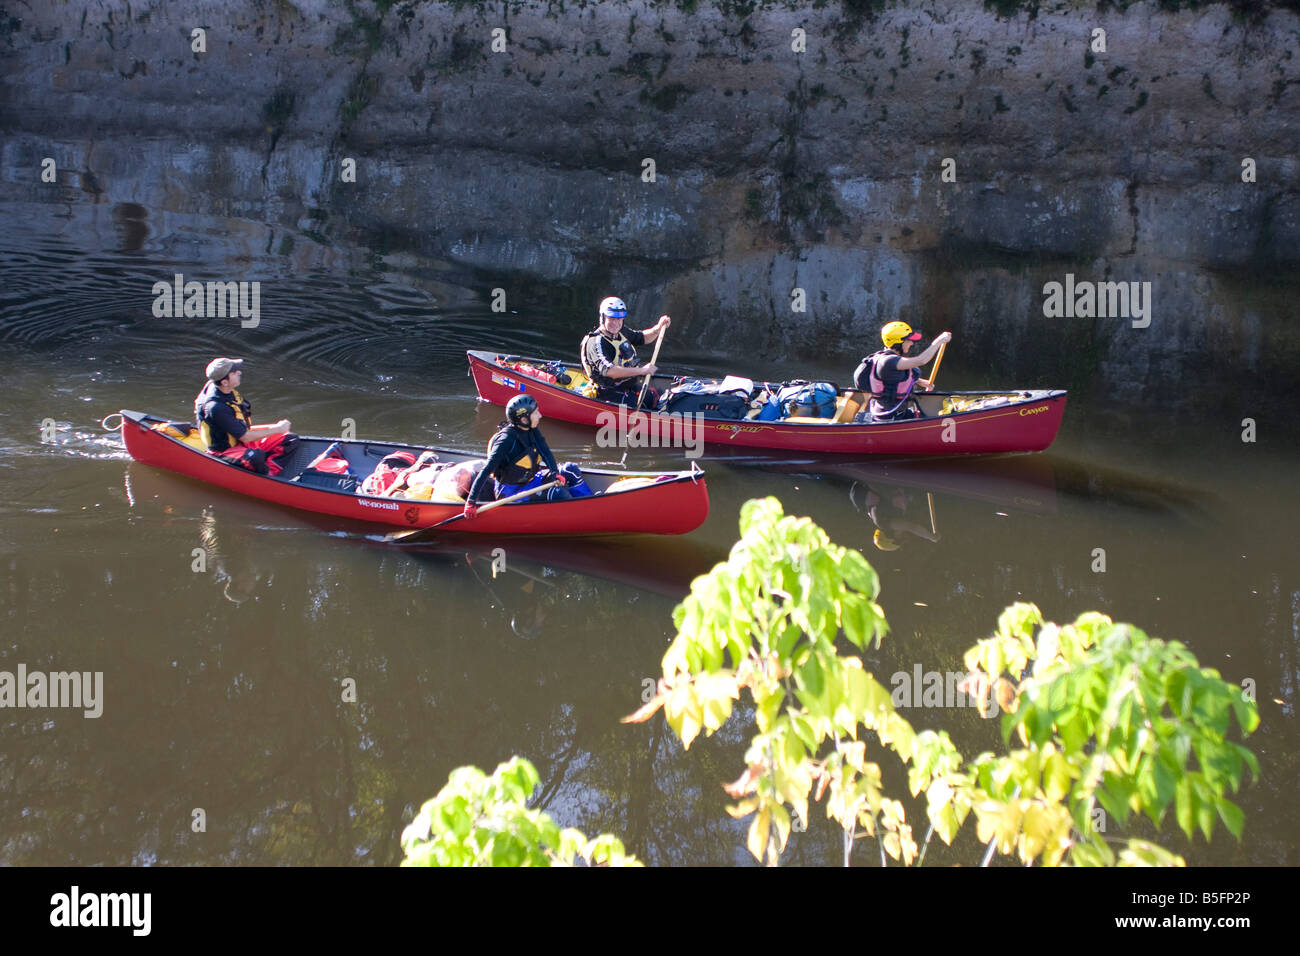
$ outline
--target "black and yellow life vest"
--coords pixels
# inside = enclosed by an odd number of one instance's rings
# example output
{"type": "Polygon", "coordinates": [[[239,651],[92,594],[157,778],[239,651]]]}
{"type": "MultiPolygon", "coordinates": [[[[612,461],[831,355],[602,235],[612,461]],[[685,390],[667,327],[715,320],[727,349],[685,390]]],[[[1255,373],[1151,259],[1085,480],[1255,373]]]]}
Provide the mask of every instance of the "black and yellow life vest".
{"type": "Polygon", "coordinates": [[[490,460],[493,455],[493,444],[500,442],[510,442],[512,446],[507,453],[507,462],[494,477],[499,483],[512,485],[525,484],[533,479],[542,464],[540,453],[534,442],[527,439],[525,435],[531,436],[531,431],[524,432],[512,426],[507,426],[494,435],[487,444],[486,457],[490,460]]]}
{"type": "Polygon", "coordinates": [[[636,367],[639,363],[635,347],[625,337],[622,330],[613,338],[607,336],[598,328],[588,333],[583,339],[580,345],[580,358],[586,375],[594,382],[608,386],[621,387],[625,382],[611,379],[593,370],[588,357],[588,347],[593,337],[602,338],[614,346],[615,354],[613,365],[620,367],[636,367]]]}
{"type": "MultiPolygon", "coordinates": [[[[195,398],[195,417],[204,445],[211,451],[215,451],[208,419],[208,410],[210,403],[217,401],[230,406],[237,419],[247,427],[252,425],[251,412],[251,405],[243,400],[238,390],[232,390],[228,395],[221,392],[216,383],[210,381],[195,398]]],[[[231,447],[238,442],[233,436],[229,436],[231,447]]]]}

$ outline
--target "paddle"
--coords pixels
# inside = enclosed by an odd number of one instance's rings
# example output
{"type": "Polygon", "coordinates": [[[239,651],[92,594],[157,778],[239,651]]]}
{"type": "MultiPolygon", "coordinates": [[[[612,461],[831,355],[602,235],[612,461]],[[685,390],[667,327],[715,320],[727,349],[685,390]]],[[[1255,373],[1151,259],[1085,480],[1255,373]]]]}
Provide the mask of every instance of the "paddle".
{"type": "MultiPolygon", "coordinates": [[[[408,542],[422,540],[426,537],[432,537],[432,533],[467,516],[462,512],[426,528],[390,533],[384,539],[389,542],[408,542]]],[[[522,491],[503,499],[488,503],[477,509],[475,516],[498,507],[523,499],[556,486],[559,481],[553,481],[522,491]]]]}
{"type": "MultiPolygon", "coordinates": [[[[656,341],[650,365],[655,365],[666,334],[666,327],[660,331],[656,341]]],[[[639,395],[635,410],[639,412],[650,380],[653,373],[647,373],[644,379],[642,388],[639,395]]]]}
{"type": "Polygon", "coordinates": [[[940,346],[939,351],[936,357],[934,367],[930,376],[929,380],[931,384],[931,389],[933,389],[946,347],[947,341],[940,346]]]}

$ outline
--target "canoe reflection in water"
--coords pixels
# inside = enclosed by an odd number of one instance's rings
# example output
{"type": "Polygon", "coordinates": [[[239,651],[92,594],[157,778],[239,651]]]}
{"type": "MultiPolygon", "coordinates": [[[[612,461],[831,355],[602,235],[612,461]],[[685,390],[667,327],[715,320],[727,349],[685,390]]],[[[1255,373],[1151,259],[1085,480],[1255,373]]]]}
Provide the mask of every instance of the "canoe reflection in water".
{"type": "MultiPolygon", "coordinates": [[[[547,540],[507,539],[494,546],[469,537],[448,535],[445,541],[402,549],[399,559],[437,566],[440,574],[459,576],[464,568],[475,579],[479,593],[489,596],[491,607],[499,610],[500,632],[531,642],[550,634],[568,634],[576,618],[613,620],[630,595],[621,588],[632,588],[678,602],[689,593],[691,581],[728,556],[725,550],[685,540],[638,536],[634,542],[626,539],[547,540]]],[[[390,549],[368,542],[389,561],[395,558],[390,549]]],[[[476,604],[467,590],[459,594],[463,603],[476,604]]]]}
{"type": "Polygon", "coordinates": [[[555,583],[514,565],[490,557],[486,562],[481,554],[465,553],[465,562],[481,586],[492,596],[494,604],[501,607],[508,618],[511,631],[522,639],[531,641],[539,636],[550,612],[561,597],[560,590],[555,583]],[[504,569],[497,575],[494,570],[503,565],[504,569]]]}
{"type": "Polygon", "coordinates": [[[514,586],[531,593],[543,585],[556,587],[560,574],[573,574],[576,580],[598,578],[679,600],[688,594],[694,577],[707,573],[714,565],[727,559],[728,550],[686,538],[666,538],[646,536],[588,539],[502,539],[497,546],[468,536],[447,535],[444,541],[402,551],[413,558],[462,558],[482,582],[491,582],[500,589],[503,576],[512,576],[520,582],[514,586]],[[524,587],[531,581],[533,588],[524,587]]]}
{"type": "MultiPolygon", "coordinates": [[[[132,461],[125,468],[124,483],[134,520],[164,536],[180,536],[176,553],[185,555],[186,569],[201,560],[211,582],[195,582],[195,587],[217,588],[224,599],[244,612],[265,603],[273,586],[276,598],[267,612],[278,618],[277,604],[292,600],[302,576],[277,574],[286,560],[309,569],[308,580],[322,573],[352,585],[351,600],[400,605],[408,589],[418,589],[459,633],[493,635],[507,643],[525,641],[544,645],[549,636],[572,638],[574,619],[614,622],[635,591],[677,602],[689,592],[692,579],[726,558],[726,549],[690,538],[638,535],[597,538],[486,538],[481,535],[448,534],[433,542],[396,549],[375,539],[373,526],[305,512],[287,512],[277,506],[175,477],[132,461]]],[[[654,611],[670,617],[671,603],[654,611]]]]}
{"type": "MultiPolygon", "coordinates": [[[[1057,484],[1055,459],[1045,454],[1028,454],[944,459],[907,459],[846,462],[830,459],[816,459],[781,465],[766,465],[768,469],[781,472],[835,477],[878,489],[909,489],[908,500],[913,501],[918,492],[935,496],[949,496],[993,505],[1002,510],[1032,514],[1055,515],[1057,511],[1057,484]]],[[[917,503],[904,508],[919,526],[929,524],[933,533],[935,524],[922,511],[913,511],[917,503]]],[[[863,511],[862,494],[860,490],[853,504],[857,510],[863,511]]]]}
{"type": "MultiPolygon", "coordinates": [[[[265,547],[256,539],[266,531],[265,519],[279,517],[273,510],[257,503],[241,511],[248,520],[221,520],[211,494],[200,486],[175,483],[156,470],[133,463],[128,464],[123,477],[125,495],[134,513],[156,522],[161,516],[161,527],[192,527],[194,514],[198,515],[198,534],[189,553],[190,569],[207,577],[220,589],[225,599],[238,606],[256,598],[258,592],[272,583],[274,575],[265,547]]],[[[235,499],[242,506],[245,502],[235,499]]]]}
{"type": "Polygon", "coordinates": [[[895,551],[905,542],[907,534],[936,543],[940,537],[934,522],[933,496],[927,492],[926,499],[929,506],[929,523],[922,524],[908,517],[915,495],[906,489],[898,486],[876,485],[855,482],[850,490],[850,499],[858,510],[866,514],[876,527],[872,540],[876,548],[882,551],[895,551]]]}

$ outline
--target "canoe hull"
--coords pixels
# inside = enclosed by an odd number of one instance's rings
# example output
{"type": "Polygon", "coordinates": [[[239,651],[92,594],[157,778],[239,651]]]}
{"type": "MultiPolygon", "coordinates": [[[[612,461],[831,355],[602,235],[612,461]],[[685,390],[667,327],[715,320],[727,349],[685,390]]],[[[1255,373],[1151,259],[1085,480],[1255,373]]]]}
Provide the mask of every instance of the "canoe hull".
{"type": "MultiPolygon", "coordinates": [[[[1066,392],[1057,390],[1029,393],[1034,397],[1009,406],[957,413],[937,418],[877,424],[833,424],[706,420],[699,425],[702,435],[691,432],[689,437],[713,444],[817,453],[881,456],[942,456],[1043,451],[1055,440],[1065,411],[1066,392]]],[[[608,430],[621,428],[638,429],[646,436],[657,436],[657,443],[645,447],[666,447],[674,428],[681,434],[681,416],[630,411],[521,374],[496,363],[493,353],[469,351],[469,363],[480,398],[501,406],[525,390],[535,398],[544,416],[608,430]]],[[[639,447],[621,439],[618,447],[639,447]]]]}
{"type": "MultiPolygon", "coordinates": [[[[127,451],[135,460],[244,495],[309,512],[402,529],[427,528],[461,512],[461,505],[396,498],[382,498],[307,487],[279,479],[255,474],[194,449],[183,442],[153,430],[149,425],[159,420],[124,409],[120,428],[127,451]]],[[[702,472],[691,472],[628,492],[567,501],[506,505],[448,526],[448,533],[515,535],[685,534],[697,528],[707,518],[708,496],[702,472]]],[[[604,479],[629,477],[628,472],[608,473],[592,470],[590,475],[604,479]]],[[[415,446],[385,444],[381,447],[422,450],[415,446]]],[[[451,456],[474,457],[449,451],[451,456]]],[[[305,439],[329,443],[331,439],[305,439]]]]}

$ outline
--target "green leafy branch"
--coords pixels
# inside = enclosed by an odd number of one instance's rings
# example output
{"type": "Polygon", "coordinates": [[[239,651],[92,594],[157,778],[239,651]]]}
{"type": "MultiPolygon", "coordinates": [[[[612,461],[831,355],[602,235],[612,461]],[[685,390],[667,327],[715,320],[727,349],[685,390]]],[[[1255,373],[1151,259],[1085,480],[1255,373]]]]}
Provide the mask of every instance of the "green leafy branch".
{"type": "Polygon", "coordinates": [[[1117,855],[1091,823],[1097,803],[1123,826],[1133,812],[1145,813],[1158,829],[1170,804],[1189,839],[1195,826],[1209,840],[1216,818],[1239,840],[1244,816],[1224,792],[1239,790],[1246,767],[1257,778],[1259,765],[1251,751],[1227,738],[1231,718],[1246,735],[1259,725],[1255,704],[1211,669],[1201,669],[1185,645],[1150,638],[1138,629],[1090,611],[1064,627],[1047,623],[1033,604],[1015,604],[1000,616],[996,633],[967,652],[968,686],[976,699],[1002,706],[1004,743],[1015,733],[1022,746],[999,757],[987,752],[967,762],[944,731],[917,733],[895,709],[890,695],[855,656],[840,656],[835,646],[840,634],[861,651],[889,631],[878,597],[878,576],[859,552],[838,546],[811,520],[785,515],[776,498],[746,502],[741,514],[741,538],[726,561],[693,582],[691,593],[673,613],[677,634],[664,657],[656,695],[624,722],[644,721],[660,709],[687,749],[702,731],[708,737],[725,723],[744,691],[752,700],[756,732],[745,755],[745,771],[724,789],[737,801],[727,812],[751,820],[746,844],[755,859],[775,866],[788,841],[792,812],[807,824],[809,800],[825,800],[826,815],[842,825],[846,866],[856,838],[875,835],[881,854],[909,865],[922,860],[934,833],[950,845],[973,810],[979,839],[1002,854],[1048,865],[1182,865],[1181,858],[1145,840],[1128,839],[1117,855]],[[925,795],[929,829],[921,847],[916,845],[901,802],[882,793],[880,765],[868,759],[867,737],[894,752],[907,768],[910,794],[925,795]]]}
{"type": "MultiPolygon", "coordinates": [[[[1244,736],[1253,732],[1260,722],[1255,704],[1214,670],[1202,667],[1182,643],[1151,638],[1140,629],[1091,611],[1064,628],[1044,621],[1037,607],[1019,603],[1003,612],[996,634],[973,647],[964,660],[979,681],[995,685],[1004,711],[1003,740],[1009,742],[1013,732],[1024,747],[998,759],[987,753],[976,759],[981,840],[994,833],[1004,853],[1014,832],[1021,857],[1028,863],[1046,849],[1051,863],[1072,847],[1071,862],[1080,865],[1114,865],[1117,857],[1091,822],[1098,804],[1122,826],[1135,813],[1144,813],[1158,829],[1172,804],[1179,827],[1190,840],[1196,828],[1209,841],[1217,818],[1240,840],[1245,815],[1224,793],[1239,791],[1246,769],[1258,779],[1259,763],[1251,751],[1227,737],[1233,719],[1244,736]],[[1060,808],[1048,813],[1045,803],[1060,808]]],[[[1132,840],[1125,851],[1128,861],[1154,862],[1164,850],[1132,840]]]]}
{"type": "Polygon", "coordinates": [[[490,777],[474,766],[455,769],[441,791],[422,806],[414,821],[402,833],[402,846],[406,856],[401,866],[570,866],[578,863],[597,866],[641,866],[634,856],[627,855],[621,841],[607,833],[590,840],[574,828],[561,829],[546,813],[527,807],[526,803],[541,778],[528,760],[515,756],[499,766],[490,777]]]}

